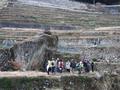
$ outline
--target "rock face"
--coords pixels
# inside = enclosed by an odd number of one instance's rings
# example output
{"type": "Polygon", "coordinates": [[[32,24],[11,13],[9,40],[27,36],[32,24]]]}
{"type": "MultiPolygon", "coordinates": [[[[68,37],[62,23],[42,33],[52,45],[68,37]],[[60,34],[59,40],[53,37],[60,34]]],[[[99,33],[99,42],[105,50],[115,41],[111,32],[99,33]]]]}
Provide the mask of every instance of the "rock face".
{"type": "Polygon", "coordinates": [[[8,3],[7,0],[1,0],[0,3],[0,9],[1,9],[7,6],[8,3]]]}
{"type": "Polygon", "coordinates": [[[16,67],[18,66],[19,67],[15,69],[28,70],[34,70],[38,69],[37,70],[41,69],[43,70],[44,66],[43,68],[45,61],[46,63],[46,60],[50,59],[56,50],[58,40],[57,36],[45,34],[40,34],[42,35],[39,35],[29,40],[21,42],[22,43],[18,43],[13,47],[9,49],[4,49],[6,50],[2,49],[0,50],[1,52],[0,60],[1,68],[4,68],[4,66],[8,66],[6,67],[10,66],[6,64],[8,64],[8,60],[10,61],[10,65],[12,65],[16,67]],[[11,61],[12,58],[12,63],[11,61]]]}

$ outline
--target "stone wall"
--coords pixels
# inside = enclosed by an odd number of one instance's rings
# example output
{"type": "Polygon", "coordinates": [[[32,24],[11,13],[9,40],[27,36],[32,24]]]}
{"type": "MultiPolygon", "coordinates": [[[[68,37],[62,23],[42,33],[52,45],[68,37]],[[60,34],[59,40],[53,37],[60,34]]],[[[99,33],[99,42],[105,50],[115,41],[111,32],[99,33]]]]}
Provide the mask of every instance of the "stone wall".
{"type": "Polygon", "coordinates": [[[45,76],[37,77],[21,77],[17,78],[19,77],[9,78],[0,78],[0,90],[119,90],[120,88],[120,80],[119,76],[113,76],[115,75],[109,76],[110,75],[106,75],[98,79],[96,77],[80,76],[63,76],[59,78],[43,77],[45,76]]]}
{"type": "Polygon", "coordinates": [[[97,58],[95,59],[100,60],[106,60],[119,61],[120,59],[120,46],[119,48],[120,42],[119,31],[120,29],[115,27],[114,28],[110,27],[106,27],[104,28],[99,28],[95,30],[86,31],[80,30],[82,31],[71,32],[73,31],[69,32],[71,31],[67,32],[64,32],[58,33],[59,36],[58,51],[66,53],[73,53],[73,54],[75,53],[80,54],[80,58],[81,56],[85,57],[84,56],[89,59],[97,58]]]}
{"type": "Polygon", "coordinates": [[[114,73],[118,70],[119,70],[120,64],[120,63],[108,63],[104,61],[105,62],[96,62],[95,65],[95,70],[101,73],[107,72],[114,73]]]}

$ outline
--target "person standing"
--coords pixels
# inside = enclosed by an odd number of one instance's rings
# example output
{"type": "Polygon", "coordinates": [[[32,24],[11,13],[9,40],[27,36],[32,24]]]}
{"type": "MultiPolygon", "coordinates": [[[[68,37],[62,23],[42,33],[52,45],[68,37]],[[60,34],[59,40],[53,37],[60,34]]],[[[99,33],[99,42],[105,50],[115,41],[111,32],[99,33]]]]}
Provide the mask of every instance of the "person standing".
{"type": "Polygon", "coordinates": [[[84,72],[85,72],[89,71],[87,70],[88,66],[87,67],[87,62],[88,61],[84,60],[83,61],[84,72]]]}
{"type": "Polygon", "coordinates": [[[94,72],[94,62],[92,60],[91,65],[92,72],[94,72]]]}
{"type": "Polygon", "coordinates": [[[59,69],[58,64],[60,60],[58,57],[55,62],[55,72],[59,72],[59,69]]]}
{"type": "Polygon", "coordinates": [[[50,71],[51,71],[52,67],[52,61],[50,60],[48,60],[47,68],[47,72],[48,76],[50,71]]]}
{"type": "Polygon", "coordinates": [[[71,64],[69,60],[68,60],[65,65],[65,67],[68,73],[69,71],[70,73],[70,66],[71,64]]]}
{"type": "Polygon", "coordinates": [[[71,63],[71,65],[70,65],[72,73],[74,73],[76,67],[76,63],[72,58],[71,63]]]}
{"type": "Polygon", "coordinates": [[[59,72],[62,73],[64,67],[64,63],[62,59],[58,62],[58,64],[59,72]]]}
{"type": "Polygon", "coordinates": [[[78,70],[78,74],[82,74],[81,73],[83,69],[83,62],[81,60],[80,62],[76,64],[77,70],[78,70]]]}
{"type": "Polygon", "coordinates": [[[51,65],[51,72],[55,74],[55,62],[54,58],[52,58],[51,65]]]}

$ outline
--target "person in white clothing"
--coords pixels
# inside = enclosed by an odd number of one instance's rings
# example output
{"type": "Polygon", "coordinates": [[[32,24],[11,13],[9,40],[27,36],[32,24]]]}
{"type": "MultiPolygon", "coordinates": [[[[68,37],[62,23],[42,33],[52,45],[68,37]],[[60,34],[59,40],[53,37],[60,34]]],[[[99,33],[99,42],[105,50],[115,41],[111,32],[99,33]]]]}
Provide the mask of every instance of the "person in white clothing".
{"type": "Polygon", "coordinates": [[[68,60],[65,65],[65,67],[68,73],[69,71],[70,73],[70,66],[71,64],[69,60],[68,60]]]}

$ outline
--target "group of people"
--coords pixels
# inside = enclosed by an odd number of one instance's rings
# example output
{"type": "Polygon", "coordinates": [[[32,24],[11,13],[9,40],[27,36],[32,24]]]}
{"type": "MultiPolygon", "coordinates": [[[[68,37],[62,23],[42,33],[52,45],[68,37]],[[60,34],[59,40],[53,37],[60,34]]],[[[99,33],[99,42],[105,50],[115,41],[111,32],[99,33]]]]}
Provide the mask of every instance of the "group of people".
{"type": "Polygon", "coordinates": [[[69,72],[74,73],[74,71],[78,71],[79,75],[80,74],[84,72],[86,72],[86,73],[91,71],[94,72],[94,62],[92,61],[90,62],[89,60],[85,60],[81,61],[78,62],[73,59],[69,60],[65,62],[64,61],[63,59],[59,59],[59,58],[56,59],[52,58],[52,60],[48,60],[47,67],[46,65],[46,70],[49,76],[50,73],[55,74],[56,72],[61,73],[64,71],[68,72],[71,73],[69,72]]]}
{"type": "Polygon", "coordinates": [[[46,70],[47,69],[48,76],[50,72],[54,74],[57,72],[63,73],[62,72],[64,67],[64,63],[62,59],[57,58],[56,61],[53,57],[52,60],[48,60],[47,66],[46,70]]]}

